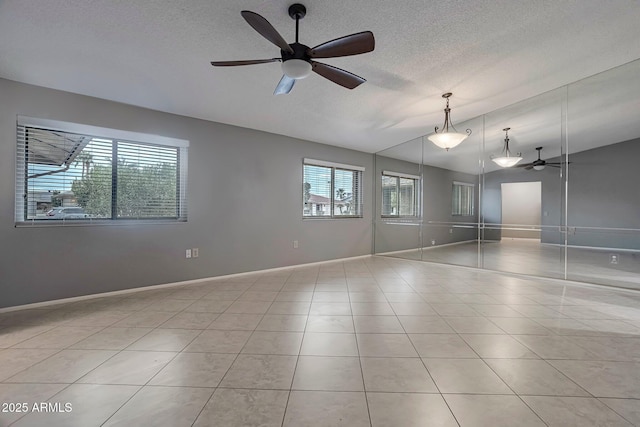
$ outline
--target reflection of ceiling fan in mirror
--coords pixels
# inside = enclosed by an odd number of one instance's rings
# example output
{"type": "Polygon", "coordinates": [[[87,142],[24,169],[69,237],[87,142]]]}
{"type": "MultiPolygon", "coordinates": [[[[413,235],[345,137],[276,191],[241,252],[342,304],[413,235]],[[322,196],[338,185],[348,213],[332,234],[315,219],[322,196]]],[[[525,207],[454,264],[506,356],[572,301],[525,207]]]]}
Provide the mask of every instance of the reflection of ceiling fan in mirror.
{"type": "Polygon", "coordinates": [[[542,170],[547,166],[553,167],[560,168],[564,162],[548,162],[541,159],[541,151],[544,147],[535,147],[538,152],[538,159],[533,162],[529,163],[521,164],[514,166],[517,168],[525,168],[525,170],[529,170],[533,169],[538,171],[542,170]]]}

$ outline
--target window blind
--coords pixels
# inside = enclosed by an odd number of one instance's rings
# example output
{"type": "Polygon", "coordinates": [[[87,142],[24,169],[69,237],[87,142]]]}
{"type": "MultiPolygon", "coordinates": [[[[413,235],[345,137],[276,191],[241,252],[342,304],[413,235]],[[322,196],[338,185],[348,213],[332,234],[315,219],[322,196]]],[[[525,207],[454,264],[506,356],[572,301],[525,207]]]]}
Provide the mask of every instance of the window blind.
{"type": "MultiPolygon", "coordinates": [[[[141,142],[110,137],[107,129],[78,125],[28,119],[18,122],[17,132],[16,185],[15,219],[17,223],[41,221],[52,225],[57,221],[83,221],[88,222],[101,220],[142,219],[186,220],[186,176],[188,144],[181,140],[172,145],[170,139],[158,137],[164,144],[141,142]],[[74,128],[81,130],[100,130],[99,134],[74,132],[74,128]]],[[[114,134],[123,135],[123,131],[113,130],[114,134]]],[[[144,139],[153,140],[154,136],[145,136],[144,139]]]]}
{"type": "Polygon", "coordinates": [[[303,168],[303,217],[333,218],[362,217],[362,174],[364,168],[356,166],[309,159],[304,159],[303,168]]]}

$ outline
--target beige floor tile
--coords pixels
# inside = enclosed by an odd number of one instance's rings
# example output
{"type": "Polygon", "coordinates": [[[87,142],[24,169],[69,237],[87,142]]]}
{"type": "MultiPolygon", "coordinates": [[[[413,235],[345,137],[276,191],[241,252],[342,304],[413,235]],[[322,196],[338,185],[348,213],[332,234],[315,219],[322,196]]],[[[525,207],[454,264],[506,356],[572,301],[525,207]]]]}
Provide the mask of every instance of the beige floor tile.
{"type": "Polygon", "coordinates": [[[551,331],[532,319],[524,318],[515,318],[489,317],[490,322],[491,321],[501,329],[509,334],[524,335],[552,335],[551,331]]]}
{"type": "Polygon", "coordinates": [[[126,427],[133,426],[169,426],[174,427],[191,426],[213,393],[212,389],[205,388],[175,387],[146,386],[136,394],[107,421],[103,426],[107,427],[118,426],[126,427]]]}
{"type": "Polygon", "coordinates": [[[204,331],[183,350],[187,352],[201,352],[224,353],[239,353],[251,335],[251,331],[239,331],[217,330],[211,330],[209,329],[204,331]]]}
{"type": "Polygon", "coordinates": [[[108,327],[76,343],[69,347],[71,349],[84,349],[107,350],[122,350],[153,330],[150,328],[130,328],[108,327]]]}
{"type": "Polygon", "coordinates": [[[367,392],[413,392],[436,393],[439,392],[421,360],[418,358],[376,358],[362,357],[361,362],[365,385],[367,392]]]}
{"type": "Polygon", "coordinates": [[[390,304],[386,302],[351,302],[351,308],[353,316],[396,316],[390,304]]]}
{"type": "Polygon", "coordinates": [[[526,346],[542,358],[547,359],[561,359],[584,360],[597,360],[597,357],[592,353],[573,343],[565,337],[558,336],[524,335],[514,335],[513,337],[526,346]]]}
{"type": "Polygon", "coordinates": [[[144,385],[170,361],[175,357],[177,353],[171,352],[135,351],[122,351],[87,374],[78,380],[79,383],[102,384],[144,385]]]}
{"type": "Polygon", "coordinates": [[[546,425],[539,417],[516,396],[496,395],[486,395],[446,394],[443,396],[461,427],[512,427],[516,425],[519,427],[542,427],[546,425]]]}
{"type": "Polygon", "coordinates": [[[360,356],[367,357],[419,357],[417,352],[406,334],[357,334],[358,347],[360,356]]]}
{"type": "Polygon", "coordinates": [[[515,359],[519,358],[538,359],[539,357],[534,353],[515,339],[508,335],[472,334],[463,334],[461,336],[465,342],[471,346],[475,352],[479,354],[481,358],[496,358],[515,359]]]}
{"type": "Polygon", "coordinates": [[[409,338],[415,347],[420,357],[427,358],[479,358],[478,354],[457,334],[409,334],[409,338]]]}
{"type": "Polygon", "coordinates": [[[598,399],[634,425],[640,425],[640,399],[622,399],[604,398],[598,399]]]}
{"type": "Polygon", "coordinates": [[[242,354],[238,356],[222,381],[219,387],[228,388],[273,389],[286,390],[290,389],[294,373],[297,357],[293,356],[269,355],[250,355],[242,354]]]}
{"type": "Polygon", "coordinates": [[[248,331],[253,331],[260,322],[263,317],[263,314],[247,314],[227,313],[223,313],[208,326],[208,329],[225,330],[248,331]]]}
{"type": "Polygon", "coordinates": [[[258,331],[290,332],[304,332],[307,320],[307,316],[303,315],[265,315],[260,322],[256,329],[258,331]]]}
{"type": "Polygon", "coordinates": [[[217,389],[212,397],[203,410],[194,424],[194,427],[209,427],[213,426],[236,427],[256,426],[267,427],[281,427],[288,398],[288,391],[268,390],[222,389],[217,389]]]}
{"type": "Polygon", "coordinates": [[[350,295],[350,302],[354,303],[359,302],[388,302],[384,294],[379,289],[375,290],[365,291],[359,290],[361,291],[352,291],[350,287],[349,297],[350,295]]]}
{"type": "MultiPolygon", "coordinates": [[[[68,387],[68,384],[39,384],[1,384],[0,387],[0,417],[0,426],[7,426],[19,419],[26,416],[33,411],[33,405],[53,400],[51,398],[66,387],[68,387]]],[[[28,425],[27,422],[22,425],[28,425]]]]}
{"type": "Polygon", "coordinates": [[[415,303],[425,303],[424,299],[418,293],[414,292],[403,292],[399,293],[383,293],[387,301],[392,303],[396,302],[415,303]]]}
{"type": "Polygon", "coordinates": [[[282,292],[279,292],[275,300],[281,302],[311,302],[313,297],[313,292],[297,291],[286,291],[282,292]]]}
{"type": "Polygon", "coordinates": [[[127,317],[111,325],[113,327],[144,327],[153,328],[157,327],[175,315],[177,313],[171,312],[141,311],[133,313],[127,317]]]}
{"type": "Polygon", "coordinates": [[[160,328],[192,329],[206,329],[214,320],[220,316],[220,313],[197,312],[182,312],[177,314],[162,324],[160,328]]]}
{"type": "Polygon", "coordinates": [[[370,423],[365,395],[363,392],[333,392],[311,391],[292,391],[286,411],[283,427],[317,426],[322,427],[338,426],[361,427],[370,427],[370,423]]]}
{"type": "Polygon", "coordinates": [[[341,303],[335,302],[331,303],[323,302],[313,302],[310,307],[309,315],[314,316],[352,316],[351,307],[348,302],[341,303]]]}
{"type": "Polygon", "coordinates": [[[314,315],[308,317],[306,328],[306,332],[335,332],[354,333],[354,328],[353,320],[352,316],[312,316],[314,315]]]}
{"type": "MultiPolygon", "coordinates": [[[[5,349],[0,351],[0,382],[39,362],[58,352],[60,350],[52,349],[5,349]]],[[[7,402],[6,400],[2,402],[7,402]]]]}
{"type": "Polygon", "coordinates": [[[8,348],[21,342],[25,341],[54,328],[56,325],[48,325],[27,326],[6,326],[0,329],[0,348],[8,348]]]}
{"type": "Polygon", "coordinates": [[[444,319],[457,333],[464,334],[505,334],[502,330],[489,320],[483,317],[457,317],[449,316],[444,319]]]}
{"type": "Polygon", "coordinates": [[[454,330],[441,318],[436,316],[397,316],[407,334],[427,334],[448,333],[453,334],[454,330]]]}
{"type": "Polygon", "coordinates": [[[236,354],[202,353],[180,353],[157,373],[149,383],[151,385],[176,386],[201,387],[217,387],[236,357],[236,354]]]}
{"type": "Polygon", "coordinates": [[[222,313],[229,309],[234,303],[234,301],[227,300],[207,299],[202,299],[195,302],[188,306],[185,310],[187,312],[199,312],[218,313],[222,313]]]}
{"type": "Polygon", "coordinates": [[[634,362],[582,361],[584,360],[551,360],[548,362],[595,397],[628,398],[640,399],[640,363],[634,362]]]}
{"type": "Polygon", "coordinates": [[[545,361],[541,360],[519,359],[485,359],[485,361],[501,378],[508,385],[518,394],[523,395],[558,396],[588,396],[588,393],[545,361]]]}
{"type": "Polygon", "coordinates": [[[594,398],[586,397],[568,397],[522,396],[525,403],[544,421],[550,426],[567,427],[594,427],[598,426],[617,427],[630,427],[633,425],[625,420],[604,404],[594,398]]]}
{"type": "Polygon", "coordinates": [[[301,355],[320,356],[358,356],[358,351],[355,334],[339,333],[306,332],[304,336],[300,353],[301,355]]]}
{"type": "Polygon", "coordinates": [[[441,395],[437,394],[397,393],[371,393],[367,392],[372,427],[457,427],[458,424],[441,395]]]}
{"type": "Polygon", "coordinates": [[[259,331],[255,331],[248,340],[241,352],[248,354],[269,354],[292,355],[299,355],[300,348],[303,336],[303,332],[281,332],[259,331]]]}
{"type": "Polygon", "coordinates": [[[391,302],[390,304],[392,308],[394,313],[399,316],[436,316],[437,314],[432,307],[428,303],[424,302],[391,302]]]}
{"type": "Polygon", "coordinates": [[[314,292],[312,300],[314,302],[349,302],[349,295],[345,287],[344,291],[339,292],[337,291],[332,292],[330,291],[319,291],[316,287],[316,292],[314,292]]]}
{"type": "Polygon", "coordinates": [[[225,313],[257,314],[263,314],[267,312],[271,306],[272,302],[260,301],[245,301],[235,300],[225,311],[225,313]]]}
{"type": "Polygon", "coordinates": [[[269,308],[266,314],[271,315],[285,314],[300,315],[307,315],[309,312],[309,308],[311,303],[307,301],[274,301],[269,308]]]}
{"type": "Polygon", "coordinates": [[[183,350],[197,336],[203,331],[199,330],[177,329],[155,329],[129,346],[127,350],[165,351],[173,351],[175,352],[183,350]]]}
{"type": "Polygon", "coordinates": [[[355,316],[354,314],[353,319],[356,333],[400,333],[404,334],[405,332],[402,326],[396,316],[355,316]]]}
{"type": "Polygon", "coordinates": [[[428,371],[438,387],[441,393],[463,393],[486,394],[513,394],[510,388],[480,359],[423,359],[428,371]]]}
{"type": "Polygon", "coordinates": [[[38,383],[73,383],[93,369],[100,365],[117,353],[116,351],[98,350],[63,350],[13,376],[4,381],[11,382],[38,383]]]}
{"type": "Polygon", "coordinates": [[[364,391],[362,372],[359,357],[303,356],[300,356],[296,368],[292,390],[342,391],[364,391]]]}
{"type": "Polygon", "coordinates": [[[56,427],[81,426],[85,427],[100,426],[116,411],[139,390],[140,386],[81,384],[72,384],[52,398],[40,400],[44,402],[51,402],[63,405],[68,404],[72,405],[69,412],[45,413],[37,413],[33,412],[14,425],[23,427],[30,426],[37,427],[41,426],[56,427]]]}
{"type": "Polygon", "coordinates": [[[36,336],[13,346],[15,348],[39,348],[62,349],[66,348],[91,335],[103,329],[103,327],[91,327],[69,326],[59,326],[55,328],[42,333],[36,336]]]}
{"type": "Polygon", "coordinates": [[[435,311],[438,315],[448,317],[477,317],[479,313],[474,310],[469,305],[465,304],[458,304],[436,303],[430,303],[431,306],[435,311]]]}

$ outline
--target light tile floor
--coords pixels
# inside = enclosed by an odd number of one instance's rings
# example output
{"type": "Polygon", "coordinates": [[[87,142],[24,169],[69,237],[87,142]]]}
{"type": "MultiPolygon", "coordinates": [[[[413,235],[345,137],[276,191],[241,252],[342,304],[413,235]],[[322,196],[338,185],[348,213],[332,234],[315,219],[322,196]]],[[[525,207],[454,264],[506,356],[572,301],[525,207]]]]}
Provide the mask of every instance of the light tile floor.
{"type": "Polygon", "coordinates": [[[640,425],[640,293],[384,257],[375,257],[211,280],[195,284],[2,313],[0,323],[0,426],[351,426],[621,426],[640,425]]]}

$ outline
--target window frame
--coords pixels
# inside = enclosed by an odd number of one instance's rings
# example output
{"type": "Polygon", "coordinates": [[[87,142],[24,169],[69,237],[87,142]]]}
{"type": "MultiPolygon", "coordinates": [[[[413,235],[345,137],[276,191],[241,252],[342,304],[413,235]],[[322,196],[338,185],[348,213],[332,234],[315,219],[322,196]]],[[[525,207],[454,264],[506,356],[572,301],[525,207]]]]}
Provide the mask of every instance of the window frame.
{"type": "MultiPolygon", "coordinates": [[[[41,227],[139,224],[150,223],[154,224],[183,222],[187,222],[187,177],[189,140],[129,131],[94,126],[55,120],[43,119],[18,115],[16,123],[16,163],[14,219],[16,227],[36,226],[41,227]],[[26,153],[26,141],[24,136],[27,128],[40,129],[47,131],[78,135],[93,139],[102,139],[111,141],[113,152],[117,154],[117,144],[134,144],[146,147],[156,147],[176,149],[176,216],[144,217],[121,217],[113,215],[116,208],[112,205],[112,216],[103,218],[94,218],[54,219],[44,220],[40,218],[28,218],[28,185],[29,181],[28,172],[29,165],[26,153]]],[[[114,174],[111,183],[111,193],[112,203],[117,194],[117,184],[118,176],[114,174]]],[[[111,166],[118,161],[117,157],[112,157],[111,166]]]]}
{"type": "Polygon", "coordinates": [[[302,216],[303,220],[313,219],[319,219],[323,220],[332,219],[352,219],[363,218],[364,211],[363,196],[363,179],[365,168],[360,166],[346,164],[306,158],[304,158],[302,168],[302,183],[303,187],[302,196],[302,216]],[[304,188],[305,180],[305,166],[309,166],[322,167],[331,169],[330,195],[331,193],[329,215],[311,215],[305,214],[305,204],[304,196],[305,192],[304,188]],[[335,204],[336,199],[335,194],[335,176],[336,170],[351,172],[357,174],[354,185],[355,190],[352,196],[354,201],[356,214],[352,215],[336,215],[335,212],[336,207],[335,204]]]}
{"type": "Polygon", "coordinates": [[[453,181],[452,185],[451,200],[451,215],[458,217],[471,217],[475,215],[475,192],[476,184],[465,182],[453,181]],[[470,201],[467,206],[469,207],[469,213],[465,213],[466,211],[462,209],[462,205],[458,204],[459,212],[456,212],[455,207],[455,195],[456,187],[471,188],[470,197],[470,201]]]}
{"type": "Polygon", "coordinates": [[[416,218],[420,216],[420,188],[421,176],[409,174],[406,173],[383,170],[381,174],[381,194],[384,190],[384,186],[382,184],[384,177],[396,179],[396,189],[397,193],[396,200],[396,208],[397,214],[384,214],[384,197],[381,196],[381,218],[416,218]],[[400,182],[401,179],[410,179],[414,181],[413,208],[413,213],[408,215],[401,215],[400,212],[401,187],[400,182]]]}

